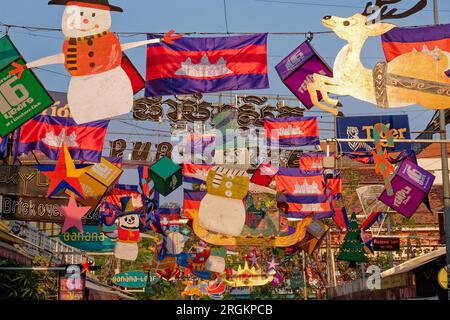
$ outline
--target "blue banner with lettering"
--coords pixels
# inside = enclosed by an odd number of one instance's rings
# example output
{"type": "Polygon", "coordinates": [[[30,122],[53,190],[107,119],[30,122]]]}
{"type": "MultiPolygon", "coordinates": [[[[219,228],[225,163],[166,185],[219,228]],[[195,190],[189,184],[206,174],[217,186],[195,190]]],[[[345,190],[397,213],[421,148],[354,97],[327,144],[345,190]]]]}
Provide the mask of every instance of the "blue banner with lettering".
{"type": "MultiPolygon", "coordinates": [[[[375,124],[382,123],[386,125],[392,132],[394,139],[410,139],[410,132],[408,116],[406,115],[391,115],[387,116],[370,116],[348,117],[337,117],[337,137],[340,139],[373,139],[373,132],[375,124]]],[[[359,152],[370,153],[375,147],[373,142],[340,142],[340,151],[344,153],[350,153],[359,152]]],[[[401,151],[411,149],[411,143],[402,143],[396,142],[393,148],[388,148],[388,151],[401,151]]]]}

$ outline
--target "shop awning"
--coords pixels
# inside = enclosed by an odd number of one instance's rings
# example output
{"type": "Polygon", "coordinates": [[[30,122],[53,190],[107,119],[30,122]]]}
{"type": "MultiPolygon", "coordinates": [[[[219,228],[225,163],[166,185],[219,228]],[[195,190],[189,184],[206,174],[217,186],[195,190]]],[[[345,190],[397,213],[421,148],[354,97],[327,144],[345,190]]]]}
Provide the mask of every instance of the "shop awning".
{"type": "Polygon", "coordinates": [[[446,247],[441,247],[441,248],[426,254],[416,257],[405,262],[397,266],[387,270],[381,273],[381,277],[384,278],[391,276],[408,272],[428,263],[441,257],[446,255],[446,247]]]}
{"type": "Polygon", "coordinates": [[[101,293],[105,294],[106,295],[101,298],[108,300],[113,299],[112,297],[120,297],[121,299],[130,300],[134,300],[136,299],[123,293],[109,286],[98,283],[90,279],[86,279],[86,288],[95,291],[99,292],[101,297],[101,293]]]}

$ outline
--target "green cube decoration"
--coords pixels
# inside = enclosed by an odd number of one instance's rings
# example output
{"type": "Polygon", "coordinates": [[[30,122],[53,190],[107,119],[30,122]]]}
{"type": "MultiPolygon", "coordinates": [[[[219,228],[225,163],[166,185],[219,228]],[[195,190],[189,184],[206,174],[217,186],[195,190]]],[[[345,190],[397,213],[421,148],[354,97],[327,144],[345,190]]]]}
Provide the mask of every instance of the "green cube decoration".
{"type": "Polygon", "coordinates": [[[182,167],[176,164],[170,159],[166,157],[164,157],[150,167],[150,176],[154,183],[156,191],[165,197],[182,185],[182,167]]]}

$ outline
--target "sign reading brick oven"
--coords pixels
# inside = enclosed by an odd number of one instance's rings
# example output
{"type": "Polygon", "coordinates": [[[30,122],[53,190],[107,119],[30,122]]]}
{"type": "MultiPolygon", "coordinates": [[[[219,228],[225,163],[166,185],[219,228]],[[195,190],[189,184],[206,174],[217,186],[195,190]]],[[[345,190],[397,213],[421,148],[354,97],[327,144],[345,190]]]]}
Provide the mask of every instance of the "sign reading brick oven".
{"type": "Polygon", "coordinates": [[[399,251],[400,249],[400,239],[398,238],[375,238],[373,242],[373,247],[374,251],[399,251]]]}
{"type": "MultiPolygon", "coordinates": [[[[47,199],[46,196],[49,185],[49,180],[37,169],[33,167],[19,166],[9,165],[0,166],[0,218],[10,220],[30,221],[39,222],[60,223],[64,223],[64,217],[57,209],[57,207],[68,203],[68,197],[62,192],[52,199],[47,199]]],[[[98,225],[98,213],[91,210],[83,219],[83,224],[98,225]]]]}

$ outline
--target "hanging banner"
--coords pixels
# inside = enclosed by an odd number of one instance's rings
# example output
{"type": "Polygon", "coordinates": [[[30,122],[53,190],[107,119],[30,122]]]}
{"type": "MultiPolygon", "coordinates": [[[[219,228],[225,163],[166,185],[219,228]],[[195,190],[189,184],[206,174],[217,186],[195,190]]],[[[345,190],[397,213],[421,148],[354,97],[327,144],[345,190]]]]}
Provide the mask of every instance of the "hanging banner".
{"type": "Polygon", "coordinates": [[[109,121],[99,121],[78,125],[72,118],[65,93],[55,93],[51,96],[57,101],[55,104],[24,124],[18,131],[15,141],[14,152],[14,158],[17,159],[20,155],[28,153],[35,150],[38,150],[45,154],[49,159],[56,160],[64,142],[74,160],[81,160],[91,162],[99,162],[101,158],[105,138],[109,121]]]}
{"type": "MultiPolygon", "coordinates": [[[[349,117],[337,117],[337,139],[374,139],[374,128],[377,123],[385,124],[391,132],[394,139],[411,139],[409,124],[408,115],[393,115],[389,116],[371,116],[349,117]]],[[[341,152],[345,153],[362,152],[370,152],[376,148],[373,142],[340,142],[339,144],[341,152]]],[[[400,143],[396,142],[393,148],[387,148],[388,152],[402,151],[411,149],[411,143],[400,143]]],[[[382,142],[382,147],[387,146],[386,142],[382,142]]],[[[386,137],[380,136],[383,140],[386,137]]]]}
{"type": "MultiPolygon", "coordinates": [[[[276,70],[283,82],[290,90],[308,109],[312,108],[314,104],[312,102],[307,87],[309,83],[313,81],[313,75],[317,73],[325,76],[332,77],[333,74],[331,69],[317,53],[311,45],[309,41],[306,41],[292,52],[276,66],[276,70]]],[[[319,100],[322,98],[319,94],[319,100]]]]}
{"type": "Polygon", "coordinates": [[[392,177],[391,182],[393,193],[390,197],[385,189],[381,195],[380,194],[379,200],[409,219],[415,212],[420,205],[425,200],[433,185],[435,178],[432,174],[410,161],[406,159],[398,168],[392,177]]]}
{"type": "Polygon", "coordinates": [[[30,119],[41,112],[52,104],[53,100],[33,72],[28,69],[24,71],[20,80],[16,74],[9,74],[14,68],[13,64],[16,63],[23,65],[26,63],[7,35],[0,39],[0,40],[0,136],[3,137],[13,131],[30,119]]]}
{"type": "MultiPolygon", "coordinates": [[[[382,45],[386,59],[389,62],[404,54],[415,52],[422,52],[432,56],[439,57],[439,50],[444,53],[450,53],[450,24],[445,24],[441,25],[416,27],[397,27],[386,33],[381,36],[382,41],[382,45]]],[[[448,71],[446,75],[450,75],[448,71]]]]}
{"type": "Polygon", "coordinates": [[[157,283],[160,279],[157,275],[150,273],[150,278],[147,273],[140,271],[131,271],[117,274],[112,277],[111,280],[114,284],[126,288],[134,289],[145,288],[148,283],[153,284],[157,283]]]}
{"type": "Polygon", "coordinates": [[[291,117],[293,118],[275,119],[270,119],[272,118],[265,119],[264,125],[268,145],[277,145],[285,147],[315,145],[320,145],[318,122],[316,117],[301,117],[297,118],[291,117]]]}
{"type": "Polygon", "coordinates": [[[83,226],[83,233],[79,232],[76,228],[72,228],[59,236],[62,241],[67,244],[75,248],[88,252],[98,252],[102,253],[107,252],[113,252],[116,246],[116,242],[107,237],[104,233],[99,230],[98,226],[83,226]]]}
{"type": "MultiPolygon", "coordinates": [[[[149,45],[147,51],[147,78],[145,96],[149,97],[179,94],[184,94],[257,89],[264,89],[269,87],[267,60],[267,34],[200,38],[185,37],[172,44],[162,43],[155,45],[149,45]]],[[[148,39],[160,38],[160,36],[149,34],[148,39]]]]}

